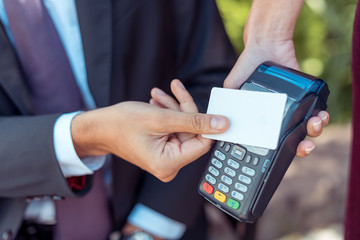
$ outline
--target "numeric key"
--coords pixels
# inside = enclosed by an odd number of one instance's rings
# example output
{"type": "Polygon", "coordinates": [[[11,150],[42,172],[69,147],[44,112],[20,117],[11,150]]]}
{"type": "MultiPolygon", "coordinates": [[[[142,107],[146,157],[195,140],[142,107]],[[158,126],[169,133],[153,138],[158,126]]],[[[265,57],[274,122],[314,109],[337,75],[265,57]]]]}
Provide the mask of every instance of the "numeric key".
{"type": "Polygon", "coordinates": [[[226,159],[226,155],[218,150],[217,149],[214,153],[214,154],[217,158],[221,160],[225,160],[226,159]]]}

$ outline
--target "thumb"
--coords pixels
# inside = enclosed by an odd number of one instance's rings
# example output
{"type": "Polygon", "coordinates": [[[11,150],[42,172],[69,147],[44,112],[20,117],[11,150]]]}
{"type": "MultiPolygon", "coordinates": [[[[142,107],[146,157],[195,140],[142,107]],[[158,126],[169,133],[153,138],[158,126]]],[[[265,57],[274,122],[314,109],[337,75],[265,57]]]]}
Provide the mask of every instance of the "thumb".
{"type": "Polygon", "coordinates": [[[242,53],[244,54],[241,54],[236,63],[226,78],[224,82],[224,87],[227,88],[239,89],[240,87],[248,78],[256,68],[262,61],[254,61],[254,59],[247,59],[246,54],[247,53],[242,53]]]}
{"type": "Polygon", "coordinates": [[[214,134],[224,132],[229,126],[229,120],[225,116],[217,115],[206,114],[196,113],[172,112],[172,114],[165,119],[164,119],[162,127],[163,131],[165,128],[169,133],[180,132],[185,132],[199,134],[214,134]]]}

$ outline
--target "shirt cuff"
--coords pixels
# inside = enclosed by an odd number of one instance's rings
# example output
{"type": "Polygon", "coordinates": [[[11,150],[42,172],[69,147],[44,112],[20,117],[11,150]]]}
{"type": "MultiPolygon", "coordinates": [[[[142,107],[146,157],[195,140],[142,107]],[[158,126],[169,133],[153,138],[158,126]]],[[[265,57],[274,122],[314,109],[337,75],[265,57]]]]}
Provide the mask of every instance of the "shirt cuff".
{"type": "Polygon", "coordinates": [[[89,175],[103,166],[106,156],[97,156],[80,159],[77,154],[73,145],[71,134],[71,122],[74,117],[82,111],[77,112],[62,114],[56,121],[54,127],[54,144],[55,154],[59,164],[62,172],[65,177],[73,177],[78,176],[89,175]]]}
{"type": "Polygon", "coordinates": [[[169,218],[149,208],[142,204],[138,203],[134,207],[127,220],[130,223],[152,234],[164,239],[169,239],[173,240],[180,239],[183,235],[186,229],[186,225],[169,218]]]}

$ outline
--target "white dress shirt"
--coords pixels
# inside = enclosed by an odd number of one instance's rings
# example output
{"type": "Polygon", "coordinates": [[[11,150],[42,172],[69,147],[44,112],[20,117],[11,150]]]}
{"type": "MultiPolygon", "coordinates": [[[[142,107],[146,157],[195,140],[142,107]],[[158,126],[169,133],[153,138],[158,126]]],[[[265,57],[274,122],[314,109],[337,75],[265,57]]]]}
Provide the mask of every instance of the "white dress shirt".
{"type": "MultiPolygon", "coordinates": [[[[88,109],[96,109],[95,103],[88,86],[84,56],[75,2],[74,0],[42,0],[48,11],[58,32],[65,49],[68,58],[75,77],[85,103],[88,109]]],[[[61,115],[57,120],[54,127],[54,145],[56,156],[60,166],[61,170],[65,177],[78,176],[91,174],[103,166],[105,160],[105,156],[92,157],[83,159],[80,159],[77,155],[72,142],[70,126],[72,119],[80,112],[75,112],[61,115]]],[[[131,223],[142,228],[147,231],[166,239],[178,239],[182,236],[186,229],[186,225],[168,218],[141,204],[137,204],[132,211],[128,219],[131,223]]],[[[36,219],[42,222],[53,223],[55,218],[55,210],[53,204],[49,201],[45,202],[32,202],[24,214],[29,218],[36,219]]],[[[9,27],[5,9],[3,4],[3,0],[0,0],[0,18],[11,41],[14,45],[9,27]]]]}

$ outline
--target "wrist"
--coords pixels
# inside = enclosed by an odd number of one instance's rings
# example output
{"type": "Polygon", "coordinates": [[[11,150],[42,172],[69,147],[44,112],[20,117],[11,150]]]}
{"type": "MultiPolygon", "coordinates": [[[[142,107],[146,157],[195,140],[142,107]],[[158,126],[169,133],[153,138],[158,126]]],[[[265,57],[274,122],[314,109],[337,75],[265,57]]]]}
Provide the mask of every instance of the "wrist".
{"type": "Polygon", "coordinates": [[[79,114],[75,116],[71,123],[71,135],[76,153],[81,158],[92,156],[105,155],[109,153],[105,150],[104,141],[101,141],[101,126],[99,118],[99,114],[97,114],[98,109],[92,111],[86,112],[79,114]]]}
{"type": "Polygon", "coordinates": [[[304,2],[303,0],[279,0],[275,1],[261,0],[254,0],[252,4],[247,22],[244,31],[244,42],[246,45],[249,41],[254,42],[279,42],[288,41],[292,39],[297,19],[304,2]]]}
{"type": "MultiPolygon", "coordinates": [[[[245,46],[256,43],[256,44],[260,44],[279,43],[292,41],[294,28],[296,26],[285,28],[280,27],[275,23],[264,24],[264,25],[254,22],[251,23],[247,22],[244,31],[243,40],[245,46]]],[[[270,19],[265,21],[271,21],[270,19]]]]}
{"type": "Polygon", "coordinates": [[[244,37],[243,42],[244,40],[244,46],[246,47],[250,45],[256,45],[265,46],[277,44],[281,44],[291,42],[292,44],[292,40],[293,34],[291,33],[282,33],[282,35],[278,34],[280,35],[275,34],[275,32],[255,32],[247,36],[244,32],[244,37]]]}

